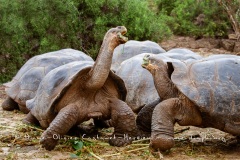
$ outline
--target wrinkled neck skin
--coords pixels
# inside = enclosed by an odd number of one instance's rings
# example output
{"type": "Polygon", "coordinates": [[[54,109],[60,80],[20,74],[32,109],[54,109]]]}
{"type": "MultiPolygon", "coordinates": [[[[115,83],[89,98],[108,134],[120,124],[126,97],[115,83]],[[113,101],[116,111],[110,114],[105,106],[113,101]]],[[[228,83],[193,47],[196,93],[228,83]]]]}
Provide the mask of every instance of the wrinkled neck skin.
{"type": "Polygon", "coordinates": [[[151,67],[150,71],[153,76],[154,80],[155,87],[158,93],[161,98],[161,100],[165,100],[170,98],[174,98],[178,96],[179,95],[179,91],[178,90],[169,77],[167,70],[167,66],[165,65],[160,66],[162,67],[156,66],[148,66],[151,67]]]}
{"type": "Polygon", "coordinates": [[[114,40],[115,37],[110,33],[107,33],[104,38],[101,48],[95,63],[89,73],[89,79],[86,84],[86,87],[89,89],[98,89],[102,87],[106,80],[109,74],[110,69],[112,61],[113,52],[114,50],[119,44],[117,40],[114,40]]]}

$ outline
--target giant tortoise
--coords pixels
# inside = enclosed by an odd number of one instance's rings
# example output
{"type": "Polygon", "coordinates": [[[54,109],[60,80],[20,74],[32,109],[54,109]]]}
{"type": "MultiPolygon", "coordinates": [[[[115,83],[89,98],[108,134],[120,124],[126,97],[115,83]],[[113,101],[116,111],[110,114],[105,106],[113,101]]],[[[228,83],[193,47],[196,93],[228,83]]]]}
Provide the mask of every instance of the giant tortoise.
{"type": "MultiPolygon", "coordinates": [[[[113,51],[116,46],[127,41],[127,38],[123,36],[127,31],[124,26],[119,26],[108,31],[105,36],[99,54],[95,63],[87,61],[72,62],[57,68],[49,72],[43,79],[40,84],[35,97],[33,99],[26,102],[30,111],[25,120],[25,122],[34,123],[40,123],[41,126],[46,129],[42,135],[40,143],[48,150],[52,150],[56,146],[58,139],[54,138],[54,135],[64,135],[73,127],[92,118],[94,119],[109,120],[109,122],[114,128],[113,136],[118,137],[124,137],[124,133],[130,136],[134,136],[138,134],[137,131],[134,114],[130,107],[124,102],[126,95],[126,89],[123,80],[110,70],[113,51]]],[[[130,143],[131,139],[124,139],[113,138],[108,141],[112,145],[121,146],[130,143]]]]}
{"type": "MultiPolygon", "coordinates": [[[[153,76],[155,86],[162,101],[157,105],[153,111],[151,129],[151,138],[150,147],[154,150],[159,150],[163,151],[172,148],[174,144],[174,125],[176,122],[180,125],[189,125],[201,127],[212,127],[236,136],[240,136],[240,83],[239,79],[240,73],[240,58],[237,56],[230,56],[230,58],[222,56],[212,56],[190,63],[182,62],[184,61],[165,62],[148,55],[145,55],[142,66],[148,70],[153,76]]],[[[144,121],[144,117],[142,117],[142,121],[144,121]]]]}
{"type": "Polygon", "coordinates": [[[21,68],[13,79],[9,82],[4,84],[6,86],[5,90],[7,95],[8,95],[7,99],[2,103],[2,107],[4,110],[8,110],[19,109],[24,113],[28,113],[29,111],[26,107],[26,101],[33,98],[35,95],[37,89],[42,79],[47,73],[53,69],[70,62],[77,61],[93,61],[91,57],[80,51],[72,49],[63,49],[56,51],[47,53],[35,56],[28,60],[21,68]]]}

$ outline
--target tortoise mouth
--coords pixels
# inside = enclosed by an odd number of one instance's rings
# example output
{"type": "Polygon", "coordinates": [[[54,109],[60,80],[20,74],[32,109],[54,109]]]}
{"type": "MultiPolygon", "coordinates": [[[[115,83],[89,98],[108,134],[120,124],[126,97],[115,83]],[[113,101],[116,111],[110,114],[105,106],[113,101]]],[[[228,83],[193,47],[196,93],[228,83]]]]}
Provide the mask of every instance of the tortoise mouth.
{"type": "Polygon", "coordinates": [[[119,32],[117,34],[118,37],[121,42],[124,43],[128,41],[128,38],[124,36],[127,32],[127,31],[126,27],[122,26],[121,27],[121,28],[119,32]]]}
{"type": "Polygon", "coordinates": [[[150,58],[149,60],[150,56],[151,55],[146,55],[143,57],[143,61],[141,66],[144,68],[146,68],[150,63],[150,58]]]}

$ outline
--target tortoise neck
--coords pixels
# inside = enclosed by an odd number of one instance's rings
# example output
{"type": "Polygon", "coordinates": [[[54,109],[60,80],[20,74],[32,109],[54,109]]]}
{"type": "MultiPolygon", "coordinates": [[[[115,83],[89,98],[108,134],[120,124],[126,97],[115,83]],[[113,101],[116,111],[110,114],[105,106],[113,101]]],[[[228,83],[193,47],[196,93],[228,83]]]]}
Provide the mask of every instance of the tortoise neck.
{"type": "Polygon", "coordinates": [[[90,89],[97,89],[101,88],[104,84],[109,74],[110,69],[112,61],[113,52],[114,50],[119,44],[115,39],[114,41],[114,37],[112,37],[107,34],[105,36],[99,52],[98,56],[94,65],[90,71],[89,73],[90,77],[87,83],[86,87],[90,89]]]}
{"type": "Polygon", "coordinates": [[[167,70],[167,66],[163,66],[161,67],[162,68],[158,67],[152,71],[153,76],[154,80],[155,87],[161,99],[161,100],[165,100],[170,98],[174,98],[178,96],[179,93],[178,90],[170,78],[168,73],[167,70]]]}

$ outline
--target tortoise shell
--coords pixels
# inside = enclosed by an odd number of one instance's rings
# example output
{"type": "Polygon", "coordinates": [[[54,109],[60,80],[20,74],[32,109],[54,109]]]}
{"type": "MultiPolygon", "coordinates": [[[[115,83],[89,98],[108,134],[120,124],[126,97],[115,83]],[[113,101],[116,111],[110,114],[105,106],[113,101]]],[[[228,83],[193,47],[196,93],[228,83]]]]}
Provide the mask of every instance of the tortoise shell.
{"type": "Polygon", "coordinates": [[[131,40],[123,44],[122,44],[115,48],[113,55],[112,62],[112,64],[111,69],[115,71],[117,70],[117,69],[123,61],[132,57],[139,54],[144,53],[150,53],[155,54],[167,52],[165,50],[160,47],[157,43],[150,41],[139,41],[131,40]]]}
{"type": "Polygon", "coordinates": [[[196,53],[186,48],[172,48],[174,49],[170,49],[170,50],[166,52],[171,53],[175,53],[188,54],[194,54],[196,53]]]}
{"type": "Polygon", "coordinates": [[[187,60],[193,60],[191,59],[195,60],[202,59],[202,58],[203,57],[198,54],[188,49],[184,48],[174,48],[176,49],[172,49],[166,52],[167,53],[161,53],[164,55],[170,58],[182,60],[186,61],[187,60]]]}
{"type": "Polygon", "coordinates": [[[56,51],[47,53],[35,56],[28,60],[21,68],[13,79],[9,82],[4,84],[6,87],[5,92],[6,90],[7,95],[10,97],[19,104],[21,105],[25,105],[26,100],[31,99],[35,96],[36,91],[42,79],[47,73],[53,69],[70,62],[77,61],[94,61],[91,57],[80,51],[72,49],[63,49],[56,51]]]}
{"type": "MultiPolygon", "coordinates": [[[[48,127],[49,124],[56,115],[57,113],[54,111],[55,103],[57,103],[66,92],[70,86],[74,83],[76,82],[73,81],[80,78],[84,83],[84,79],[92,67],[94,63],[95,62],[89,61],[75,61],[77,62],[72,62],[54,69],[47,74],[43,79],[39,85],[36,95],[33,99],[27,101],[26,104],[28,109],[30,109],[32,114],[37,118],[40,123],[42,127],[48,127]]],[[[110,71],[109,75],[114,81],[116,83],[121,96],[120,99],[124,101],[126,97],[126,89],[123,80],[116,75],[111,71],[110,71]]]]}
{"type": "Polygon", "coordinates": [[[188,64],[181,61],[172,62],[174,70],[171,76],[172,81],[181,92],[199,107],[200,111],[214,118],[215,116],[216,122],[222,119],[227,117],[236,122],[240,122],[239,114],[240,110],[240,80],[239,82],[240,74],[240,58],[237,56],[232,56],[228,57],[222,56],[217,55],[217,56],[214,55],[188,64]]]}

